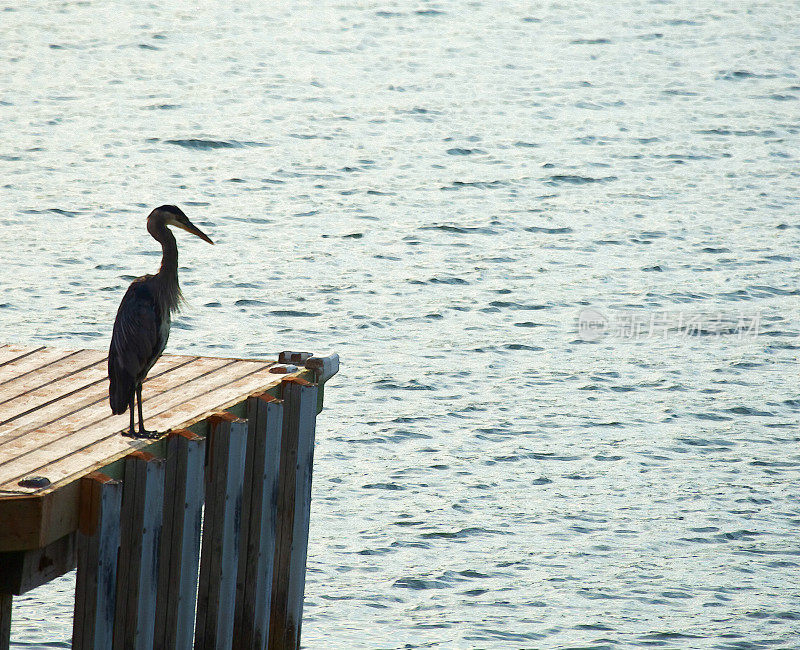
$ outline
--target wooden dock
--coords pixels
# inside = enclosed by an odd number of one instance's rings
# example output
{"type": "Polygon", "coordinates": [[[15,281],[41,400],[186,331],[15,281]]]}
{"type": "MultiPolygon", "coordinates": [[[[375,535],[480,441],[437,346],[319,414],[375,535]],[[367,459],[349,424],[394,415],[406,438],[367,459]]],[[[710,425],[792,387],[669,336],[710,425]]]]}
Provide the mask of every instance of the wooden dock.
{"type": "Polygon", "coordinates": [[[67,350],[0,345],[0,649],[8,646],[11,598],[78,566],[74,647],[287,648],[298,646],[304,580],[315,419],[322,404],[323,383],[339,369],[337,356],[317,357],[303,353],[283,353],[279,363],[253,360],[164,355],[151,370],[143,388],[146,428],[165,432],[155,441],[122,437],[129,415],[112,416],[109,405],[106,354],[92,350],[67,350]],[[113,564],[115,585],[109,584],[108,564],[113,564]],[[200,512],[205,511],[201,549],[200,512]]]}

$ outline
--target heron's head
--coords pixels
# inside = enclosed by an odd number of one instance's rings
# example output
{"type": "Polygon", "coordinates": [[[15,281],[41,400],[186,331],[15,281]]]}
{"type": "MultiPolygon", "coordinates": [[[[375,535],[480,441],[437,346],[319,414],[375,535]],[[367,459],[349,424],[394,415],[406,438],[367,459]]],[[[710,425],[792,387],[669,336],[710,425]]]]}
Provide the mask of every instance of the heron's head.
{"type": "Polygon", "coordinates": [[[208,243],[213,244],[213,242],[210,238],[191,222],[181,209],[174,205],[162,205],[151,212],[148,218],[148,230],[152,232],[155,229],[161,226],[173,226],[184,230],[199,237],[208,243]]]}

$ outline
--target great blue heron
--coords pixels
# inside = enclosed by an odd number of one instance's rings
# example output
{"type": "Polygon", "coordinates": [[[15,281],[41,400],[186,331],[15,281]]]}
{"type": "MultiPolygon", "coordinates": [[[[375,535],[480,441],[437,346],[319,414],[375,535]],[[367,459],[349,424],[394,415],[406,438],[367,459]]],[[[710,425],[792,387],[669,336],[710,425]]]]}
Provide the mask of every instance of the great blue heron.
{"type": "Polygon", "coordinates": [[[142,411],[142,382],[165,348],[169,335],[172,313],[178,310],[182,297],[178,281],[178,252],[175,238],[168,226],[180,228],[212,244],[212,240],[191,222],[179,208],[173,205],[163,205],[153,210],[147,218],[147,230],[162,246],[162,260],[159,272],[154,275],[145,275],[134,280],[122,300],[115,320],[108,358],[109,395],[112,412],[117,416],[130,408],[130,431],[125,435],[142,438],[152,438],[157,433],[145,431],[142,411]],[[139,432],[134,431],[134,398],[138,398],[139,432]]]}

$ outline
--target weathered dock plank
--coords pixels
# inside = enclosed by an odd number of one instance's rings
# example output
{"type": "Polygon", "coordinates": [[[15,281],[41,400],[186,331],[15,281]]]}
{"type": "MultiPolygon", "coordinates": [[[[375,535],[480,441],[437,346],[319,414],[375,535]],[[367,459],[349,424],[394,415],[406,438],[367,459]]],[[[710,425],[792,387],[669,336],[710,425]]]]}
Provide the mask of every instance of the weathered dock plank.
{"type": "Polygon", "coordinates": [[[59,360],[75,355],[78,352],[53,348],[45,348],[33,354],[25,355],[9,361],[0,366],[0,400],[8,392],[13,390],[6,386],[29,374],[42,369],[59,360]]]}
{"type": "Polygon", "coordinates": [[[171,488],[165,495],[155,633],[155,648],[179,650],[192,650],[200,550],[202,509],[204,500],[204,476],[206,439],[184,429],[171,433],[167,442],[167,464],[165,481],[171,488]]]}
{"type": "Polygon", "coordinates": [[[81,650],[106,650],[112,646],[116,595],[117,562],[120,537],[120,515],[122,492],[122,484],[100,473],[96,473],[81,479],[81,527],[77,535],[77,566],[72,647],[81,650]]]}
{"type": "Polygon", "coordinates": [[[44,346],[34,347],[28,347],[9,344],[0,345],[0,367],[15,359],[32,354],[45,349],[44,346]]]}
{"type": "Polygon", "coordinates": [[[119,554],[113,646],[114,650],[149,650],[153,648],[159,553],[159,543],[161,531],[165,462],[145,452],[134,452],[126,458],[123,488],[119,554]]]}
{"type": "Polygon", "coordinates": [[[282,394],[284,407],[280,465],[281,480],[278,496],[279,519],[277,525],[276,544],[270,620],[269,648],[300,648],[300,641],[309,527],[317,394],[317,386],[296,377],[283,382],[282,394]]]}
{"type": "Polygon", "coordinates": [[[15,344],[4,344],[0,346],[0,367],[10,361],[27,355],[34,354],[46,349],[46,346],[26,346],[15,344]]]}
{"type": "Polygon", "coordinates": [[[237,583],[233,647],[245,650],[264,650],[268,639],[275,546],[280,456],[283,416],[283,402],[269,395],[250,396],[247,403],[248,441],[243,493],[241,544],[237,583]]]}
{"type": "MultiPolygon", "coordinates": [[[[25,410],[18,413],[10,409],[7,416],[5,408],[0,407],[0,459],[4,458],[3,446],[21,436],[57,422],[61,417],[75,414],[88,407],[96,404],[107,403],[107,376],[87,382],[83,374],[72,378],[69,385],[60,385],[56,387],[50,397],[34,396],[32,402],[25,405],[25,410]]],[[[191,357],[162,357],[146,381],[146,385],[150,386],[150,382],[176,368],[182,367],[195,359],[191,357]]]]}
{"type": "MultiPolygon", "coordinates": [[[[130,447],[131,441],[116,435],[128,426],[128,415],[112,416],[107,401],[103,400],[78,411],[60,418],[54,422],[20,434],[12,440],[3,440],[0,446],[0,454],[10,457],[6,460],[0,458],[0,490],[11,488],[22,477],[39,472],[45,466],[53,467],[55,459],[68,466],[82,466],[85,459],[79,454],[93,442],[112,436],[117,441],[120,452],[130,447]]],[[[155,387],[149,386],[151,397],[145,399],[146,425],[149,429],[164,430],[168,428],[170,423],[184,421],[190,414],[210,411],[213,405],[203,398],[210,395],[215,403],[219,394],[238,395],[241,380],[263,369],[264,364],[250,362],[218,364],[218,360],[208,360],[218,367],[199,375],[194,363],[183,366],[152,380],[155,387]]],[[[51,470],[55,478],[48,477],[53,484],[71,472],[60,472],[58,476],[51,470]]]]}
{"type": "Polygon", "coordinates": [[[227,414],[214,415],[210,424],[208,469],[206,475],[206,497],[195,631],[195,648],[199,650],[226,650],[232,647],[235,596],[242,513],[242,495],[247,439],[247,422],[227,414]]]}
{"type": "MultiPolygon", "coordinates": [[[[53,425],[60,425],[61,431],[69,431],[93,422],[116,417],[122,430],[127,420],[121,416],[112,416],[108,402],[108,382],[101,380],[80,391],[80,396],[72,394],[68,388],[65,395],[41,408],[36,409],[26,416],[8,421],[4,416],[0,422],[0,454],[4,453],[4,448],[12,449],[14,440],[31,433],[41,433],[53,425]]],[[[145,383],[150,391],[159,392],[178,386],[191,379],[206,372],[207,361],[194,358],[179,358],[161,358],[157,367],[154,367],[145,383]]],[[[213,360],[209,362],[215,368],[224,365],[228,360],[213,360]]],[[[76,384],[81,378],[75,377],[76,384]]]]}
{"type": "Polygon", "coordinates": [[[0,391],[0,406],[5,414],[8,402],[26,395],[30,392],[46,388],[51,396],[53,392],[52,385],[57,381],[66,379],[71,376],[95,366],[102,366],[106,356],[95,350],[80,350],[74,353],[64,356],[51,363],[32,372],[21,374],[15,374],[10,378],[3,381],[0,391]]]}
{"type": "MultiPolygon", "coordinates": [[[[0,427],[10,423],[31,412],[61,399],[67,399],[76,395],[81,391],[87,390],[93,385],[107,382],[107,372],[104,360],[80,371],[80,377],[74,378],[70,376],[55,380],[41,387],[20,394],[0,404],[0,411],[3,419],[0,423],[0,427]],[[53,398],[54,393],[59,398],[53,398]]],[[[2,427],[8,429],[11,427],[2,427]]]]}
{"type": "MultiPolygon", "coordinates": [[[[93,471],[135,449],[138,441],[120,436],[119,431],[122,427],[109,427],[106,423],[113,418],[105,418],[101,421],[89,422],[73,432],[55,438],[51,441],[33,449],[31,443],[26,443],[24,455],[19,454],[17,459],[5,464],[0,463],[0,490],[13,488],[22,477],[33,474],[44,474],[53,483],[62,481],[85,469],[90,459],[96,457],[104,458],[89,469],[93,471]],[[56,459],[52,458],[55,447],[62,456],[56,459]]],[[[187,382],[181,388],[186,390],[170,390],[145,403],[145,409],[161,410],[154,416],[145,418],[148,428],[166,432],[179,422],[183,426],[190,426],[217,410],[231,406],[231,402],[241,401],[241,395],[254,391],[275,377],[266,368],[253,373],[249,368],[240,368],[218,373],[213,379],[233,378],[245,371],[247,374],[212,390],[200,382],[187,382]]],[[[55,426],[46,430],[58,432],[55,426]]],[[[118,419],[125,416],[112,416],[118,419]]]]}

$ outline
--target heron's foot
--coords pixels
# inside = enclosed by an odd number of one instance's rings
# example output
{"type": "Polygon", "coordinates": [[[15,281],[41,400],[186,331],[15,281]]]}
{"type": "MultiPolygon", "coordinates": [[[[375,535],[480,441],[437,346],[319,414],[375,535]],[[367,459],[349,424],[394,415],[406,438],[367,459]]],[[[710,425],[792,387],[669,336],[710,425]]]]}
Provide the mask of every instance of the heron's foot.
{"type": "Polygon", "coordinates": [[[160,437],[162,434],[162,432],[156,431],[148,431],[140,428],[138,432],[133,430],[123,431],[122,434],[123,436],[138,439],[154,439],[160,437]]]}

